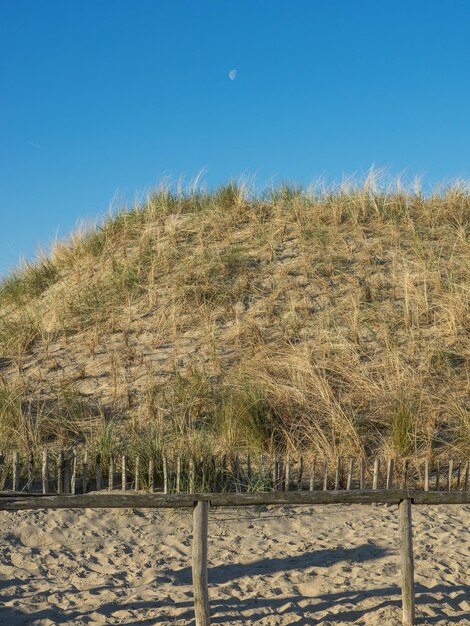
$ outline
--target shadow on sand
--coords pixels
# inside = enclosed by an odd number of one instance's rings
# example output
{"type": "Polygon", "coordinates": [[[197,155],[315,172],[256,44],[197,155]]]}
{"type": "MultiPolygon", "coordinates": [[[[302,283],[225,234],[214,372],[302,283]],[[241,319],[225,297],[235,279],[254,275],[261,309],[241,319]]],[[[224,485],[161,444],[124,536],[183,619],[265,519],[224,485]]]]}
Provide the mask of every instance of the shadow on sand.
{"type": "MultiPolygon", "coordinates": [[[[265,598],[261,597],[242,599],[233,597],[211,600],[212,624],[228,625],[236,621],[252,623],[282,614],[298,619],[294,622],[300,626],[324,623],[335,624],[342,622],[351,623],[388,606],[401,607],[400,590],[398,585],[369,590],[350,590],[328,593],[309,598],[299,595],[265,598]],[[377,600],[369,607],[339,610],[317,619],[311,614],[323,612],[351,603],[356,606],[366,600],[377,600]],[[249,610],[249,617],[242,614],[249,610]]],[[[24,625],[49,619],[53,624],[86,624],[94,622],[93,614],[112,619],[113,613],[119,610],[133,611],[132,619],[120,622],[122,626],[167,624],[174,622],[194,625],[193,604],[191,599],[180,602],[171,602],[172,616],[168,616],[169,600],[135,600],[123,598],[88,610],[69,609],[65,610],[53,606],[36,611],[31,610],[35,598],[28,591],[28,610],[22,610],[20,606],[5,606],[5,602],[17,601],[21,604],[21,597],[18,593],[19,584],[32,583],[31,579],[21,582],[13,580],[0,582],[0,624],[24,625]],[[153,613],[151,618],[138,616],[139,611],[153,613]],[[16,588],[16,594],[8,595],[9,586],[16,588]]],[[[218,565],[209,569],[209,583],[217,586],[246,576],[251,577],[289,571],[327,567],[340,562],[350,562],[363,563],[380,558],[386,554],[386,550],[368,542],[358,547],[323,550],[281,558],[266,558],[246,564],[218,565]]],[[[441,584],[428,588],[416,585],[417,596],[416,600],[417,608],[431,604],[437,605],[440,600],[434,596],[446,597],[446,601],[458,615],[446,617],[444,611],[439,615],[418,619],[417,624],[470,624],[468,617],[459,607],[459,603],[470,598],[470,585],[452,585],[441,584]],[[451,592],[455,597],[449,598],[451,592]]],[[[191,586],[191,568],[184,568],[174,572],[164,572],[175,585],[191,586]]],[[[105,585],[88,590],[91,595],[112,587],[105,585]]],[[[61,593],[72,598],[78,591],[70,589],[61,593]]]]}

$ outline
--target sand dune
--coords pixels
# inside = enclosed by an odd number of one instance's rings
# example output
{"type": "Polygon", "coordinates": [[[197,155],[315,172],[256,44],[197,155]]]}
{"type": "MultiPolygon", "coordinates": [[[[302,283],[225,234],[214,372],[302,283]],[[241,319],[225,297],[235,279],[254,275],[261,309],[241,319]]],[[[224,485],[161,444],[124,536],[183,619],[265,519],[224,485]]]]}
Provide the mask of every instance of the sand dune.
{"type": "MultiPolygon", "coordinates": [[[[258,510],[213,510],[210,517],[209,568],[212,623],[222,625],[352,624],[393,626],[400,623],[401,614],[397,544],[397,516],[395,508],[348,506],[304,508],[274,508],[258,510]]],[[[2,513],[0,524],[0,624],[31,624],[37,626],[60,624],[185,625],[193,623],[190,559],[191,549],[191,512],[115,511],[51,511],[2,513]]],[[[470,507],[414,507],[418,623],[435,625],[470,624],[470,507]]]]}

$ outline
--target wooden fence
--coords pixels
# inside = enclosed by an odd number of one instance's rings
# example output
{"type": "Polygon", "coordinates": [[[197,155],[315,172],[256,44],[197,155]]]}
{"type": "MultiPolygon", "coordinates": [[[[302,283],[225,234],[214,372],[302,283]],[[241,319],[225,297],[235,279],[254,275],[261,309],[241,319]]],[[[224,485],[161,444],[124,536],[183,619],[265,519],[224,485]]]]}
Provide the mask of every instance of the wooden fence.
{"type": "Polygon", "coordinates": [[[153,456],[92,454],[87,451],[74,449],[53,451],[45,448],[40,457],[31,453],[22,457],[17,451],[7,455],[0,452],[0,491],[55,493],[59,495],[85,493],[96,490],[128,490],[170,493],[295,491],[387,489],[397,486],[403,489],[423,489],[427,491],[469,491],[470,463],[452,461],[430,463],[427,459],[420,462],[407,460],[382,462],[377,458],[370,462],[353,458],[336,458],[333,464],[326,459],[313,459],[306,463],[303,457],[294,459],[288,455],[283,458],[261,455],[255,459],[251,456],[207,457],[202,458],[153,456]]]}
{"type": "Polygon", "coordinates": [[[148,475],[144,482],[140,457],[135,458],[131,477],[127,457],[121,457],[120,490],[116,490],[116,466],[112,458],[108,458],[106,482],[100,457],[94,459],[94,482],[90,478],[88,457],[84,456],[79,470],[77,451],[73,450],[69,456],[59,451],[52,469],[48,452],[44,451],[39,487],[33,462],[20,464],[19,454],[13,454],[10,465],[3,457],[2,472],[3,489],[0,493],[0,510],[56,509],[65,508],[193,508],[193,543],[192,564],[196,626],[210,625],[207,558],[208,544],[208,520],[210,507],[230,507],[268,505],[290,505],[377,504],[398,505],[400,552],[402,584],[403,625],[408,626],[415,624],[415,600],[412,531],[412,505],[470,504],[469,477],[469,464],[448,462],[447,467],[437,463],[433,468],[426,460],[418,469],[405,461],[399,469],[392,459],[387,464],[383,473],[377,459],[370,466],[361,460],[355,472],[355,459],[337,460],[331,473],[325,459],[319,465],[312,463],[307,473],[301,458],[295,464],[288,458],[284,460],[274,459],[268,464],[263,457],[256,466],[248,456],[243,463],[239,457],[232,459],[229,465],[224,459],[219,466],[212,460],[176,459],[175,465],[162,458],[159,477],[154,459],[148,459],[148,475]],[[423,482],[422,489],[411,488],[408,483],[423,482]],[[51,480],[51,468],[56,476],[51,480]],[[145,486],[146,492],[138,492],[145,486]]]}

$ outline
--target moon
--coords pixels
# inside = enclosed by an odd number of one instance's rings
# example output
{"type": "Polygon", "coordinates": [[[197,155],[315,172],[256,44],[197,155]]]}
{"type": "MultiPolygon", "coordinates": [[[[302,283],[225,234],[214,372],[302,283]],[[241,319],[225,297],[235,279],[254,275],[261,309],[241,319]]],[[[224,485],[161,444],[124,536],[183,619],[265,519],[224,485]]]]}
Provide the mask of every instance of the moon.
{"type": "Polygon", "coordinates": [[[237,75],[237,71],[236,69],[232,69],[229,73],[228,75],[230,79],[232,81],[236,79],[237,75]]]}

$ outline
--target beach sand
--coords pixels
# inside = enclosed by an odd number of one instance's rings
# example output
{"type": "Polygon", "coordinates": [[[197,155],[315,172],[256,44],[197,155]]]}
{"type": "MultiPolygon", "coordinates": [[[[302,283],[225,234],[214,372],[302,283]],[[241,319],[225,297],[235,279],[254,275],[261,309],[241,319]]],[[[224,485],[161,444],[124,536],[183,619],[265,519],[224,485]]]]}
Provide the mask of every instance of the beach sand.
{"type": "MultiPolygon", "coordinates": [[[[401,611],[397,508],[337,505],[290,509],[286,507],[211,510],[209,526],[209,572],[211,623],[223,625],[352,624],[393,626],[401,623],[401,611]]],[[[191,579],[191,511],[126,510],[3,512],[0,517],[0,625],[28,624],[37,625],[67,624],[183,625],[194,624],[191,579]]],[[[470,625],[470,507],[466,506],[413,507],[418,623],[443,626],[449,624],[470,625]]]]}

